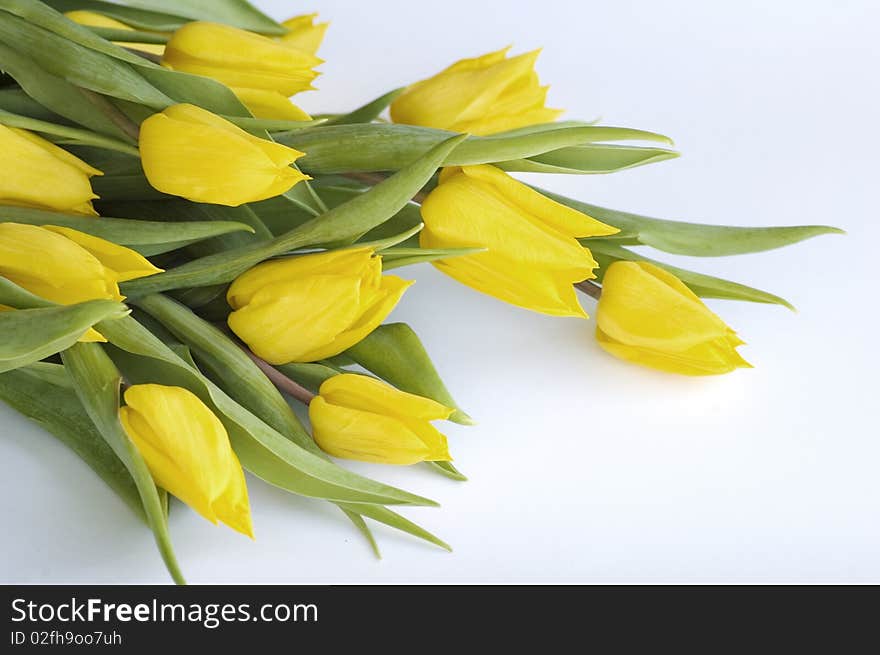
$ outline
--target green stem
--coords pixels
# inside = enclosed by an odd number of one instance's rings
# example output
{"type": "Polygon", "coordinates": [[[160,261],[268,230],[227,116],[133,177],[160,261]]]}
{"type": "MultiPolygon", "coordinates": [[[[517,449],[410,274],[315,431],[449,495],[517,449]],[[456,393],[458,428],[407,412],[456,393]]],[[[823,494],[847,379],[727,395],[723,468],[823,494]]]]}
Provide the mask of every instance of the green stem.
{"type": "Polygon", "coordinates": [[[140,156],[137,148],[121,141],[86,130],[57,124],[14,114],[0,110],[0,123],[9,126],[52,135],[70,140],[77,144],[90,145],[135,156],[140,156]]]}
{"type": "Polygon", "coordinates": [[[90,26],[82,26],[107,40],[118,42],[131,43],[166,44],[171,37],[167,34],[124,29],[90,26]]]}

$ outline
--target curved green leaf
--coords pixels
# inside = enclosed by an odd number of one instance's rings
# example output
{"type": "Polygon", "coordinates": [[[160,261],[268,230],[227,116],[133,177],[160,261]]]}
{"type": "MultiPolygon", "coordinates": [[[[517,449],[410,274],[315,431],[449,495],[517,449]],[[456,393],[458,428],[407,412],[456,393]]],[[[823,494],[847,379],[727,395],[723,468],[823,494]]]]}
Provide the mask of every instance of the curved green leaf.
{"type": "Polygon", "coordinates": [[[562,148],[529,158],[499,162],[495,165],[507,171],[564,174],[605,174],[675,158],[679,156],[677,152],[665,149],[612,145],[584,145],[562,148]]]}
{"type": "Polygon", "coordinates": [[[333,125],[363,123],[369,123],[376,119],[405,89],[399,88],[389,92],[349,113],[332,117],[325,121],[325,125],[333,125]]]}
{"type": "Polygon", "coordinates": [[[11,370],[38,361],[72,346],[90,327],[105,319],[118,319],[127,315],[129,310],[125,305],[111,300],[93,300],[75,305],[0,311],[0,372],[11,370]]]}
{"type": "Polygon", "coordinates": [[[227,24],[247,30],[272,35],[281,35],[287,33],[286,29],[245,0],[212,0],[208,3],[203,0],[116,0],[121,4],[140,9],[155,11],[196,20],[203,20],[227,24]]]}
{"type": "Polygon", "coordinates": [[[150,526],[153,531],[158,548],[168,570],[175,582],[185,584],[183,576],[178,566],[170,540],[165,509],[152,477],[139,451],[125,432],[118,418],[120,379],[118,371],[99,344],[84,344],[80,343],[62,353],[62,359],[74,383],[74,388],[86,412],[104,439],[123,463],[131,475],[137,488],[150,526]]]}

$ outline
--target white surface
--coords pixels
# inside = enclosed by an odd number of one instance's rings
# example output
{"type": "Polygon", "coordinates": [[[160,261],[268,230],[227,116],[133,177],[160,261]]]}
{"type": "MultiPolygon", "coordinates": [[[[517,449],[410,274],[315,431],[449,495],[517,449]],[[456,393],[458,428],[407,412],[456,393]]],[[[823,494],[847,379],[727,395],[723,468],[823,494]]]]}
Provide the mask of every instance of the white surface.
{"type": "MultiPolygon", "coordinates": [[[[327,60],[319,91],[302,98],[306,109],[346,110],[455,61],[512,43],[520,51],[545,46],[538,70],[551,87],[551,105],[569,109],[567,116],[660,131],[675,137],[683,158],[610,176],[542,179],[540,183],[594,203],[669,218],[747,225],[832,223],[846,228],[850,235],[825,237],[780,251],[729,259],[687,261],[692,267],[772,290],[794,301],[800,311],[723,301],[710,303],[750,344],[742,352],[757,368],[714,379],[675,378],[617,362],[595,346],[592,322],[531,315],[460,287],[427,267],[405,271],[420,279],[392,317],[416,327],[460,403],[481,422],[476,428],[448,428],[457,463],[472,479],[458,484],[424,470],[355,466],[360,471],[438,500],[443,509],[412,509],[404,512],[455,545],[451,555],[382,527],[376,530],[385,557],[380,562],[332,506],[293,497],[250,478],[257,539],[254,543],[181,510],[172,515],[172,532],[180,562],[192,582],[346,583],[447,582],[880,582],[880,449],[877,425],[877,153],[879,5],[871,0],[843,2],[481,2],[454,0],[439,2],[260,2],[278,18],[317,8],[332,24],[322,55],[327,60]]],[[[0,582],[164,582],[168,579],[148,534],[103,484],[65,448],[4,406],[0,410],[0,509],[5,525],[0,582]]]]}

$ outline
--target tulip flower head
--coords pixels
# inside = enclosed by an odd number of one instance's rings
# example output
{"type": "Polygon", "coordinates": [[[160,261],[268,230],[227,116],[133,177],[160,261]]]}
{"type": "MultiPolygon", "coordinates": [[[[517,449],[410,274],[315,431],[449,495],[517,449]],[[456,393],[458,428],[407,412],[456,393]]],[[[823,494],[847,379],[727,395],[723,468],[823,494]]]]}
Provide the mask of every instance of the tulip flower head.
{"type": "Polygon", "coordinates": [[[545,107],[548,87],[540,85],[534,66],[539,54],[538,50],[510,58],[506,57],[509,47],[480,57],[461,60],[431,78],[413,84],[394,100],[390,108],[392,122],[442,129],[479,135],[486,135],[556,120],[563,111],[545,107]]]}
{"type": "Polygon", "coordinates": [[[154,384],[141,384],[129,387],[124,395],[126,405],[120,408],[119,417],[125,431],[142,455],[157,485],[183,501],[212,523],[222,522],[240,533],[253,537],[250,509],[244,473],[230,443],[225,427],[212,411],[195,395],[184,388],[154,384]]]}
{"type": "Polygon", "coordinates": [[[688,375],[704,375],[723,374],[742,367],[751,368],[735,349],[745,343],[680,280],[672,274],[650,263],[618,261],[612,264],[605,273],[597,313],[597,340],[606,351],[624,360],[664,371],[688,375]]]}
{"type": "Polygon", "coordinates": [[[200,21],[187,23],[178,29],[167,43],[162,61],[163,65],[176,70],[214,78],[232,88],[262,89],[279,93],[287,98],[301,91],[312,89],[311,83],[319,74],[312,69],[323,61],[306,51],[288,46],[284,42],[226,25],[200,21]]]}
{"type": "Polygon", "coordinates": [[[118,283],[162,272],[137,252],[109,241],[68,228],[48,225],[41,227],[15,223],[0,223],[0,274],[31,293],[56,303],[67,305],[97,299],[124,300],[119,292],[118,283]]]}
{"type": "Polygon", "coordinates": [[[140,149],[143,168],[150,185],[162,192],[183,197],[193,201],[231,206],[267,199],[282,194],[299,182],[310,178],[289,165],[304,154],[283,145],[251,135],[223,118],[190,104],[177,104],[153,115],[142,123],[140,133],[140,149]]]}
{"type": "Polygon", "coordinates": [[[555,202],[490,165],[476,165],[443,169],[439,184],[422,203],[421,213],[425,226],[420,235],[420,245],[425,248],[481,247],[487,251],[434,262],[437,268],[465,285],[509,303],[535,311],[552,315],[586,317],[572,284],[594,277],[593,270],[597,265],[588,249],[581,246],[576,238],[611,235],[619,231],[578,211],[555,202]]]}
{"type": "Polygon", "coordinates": [[[91,201],[97,197],[91,188],[90,177],[103,174],[65,150],[30,132],[0,124],[0,204],[36,208],[60,212],[90,215],[97,215],[91,201]]]}
{"type": "Polygon", "coordinates": [[[261,263],[240,276],[229,288],[226,299],[234,311],[229,315],[228,324],[235,334],[247,344],[254,353],[271,364],[315,361],[336,355],[360,341],[382,323],[412,283],[395,276],[382,275],[381,257],[375,255],[373,249],[364,247],[311,254],[261,263]]]}
{"type": "Polygon", "coordinates": [[[341,374],[330,378],[321,385],[318,395],[309,403],[309,415],[316,443],[326,452],[336,457],[387,464],[407,465],[425,461],[451,461],[445,436],[432,426],[430,421],[448,418],[454,410],[429,399],[400,391],[374,378],[357,374],[341,374]]]}

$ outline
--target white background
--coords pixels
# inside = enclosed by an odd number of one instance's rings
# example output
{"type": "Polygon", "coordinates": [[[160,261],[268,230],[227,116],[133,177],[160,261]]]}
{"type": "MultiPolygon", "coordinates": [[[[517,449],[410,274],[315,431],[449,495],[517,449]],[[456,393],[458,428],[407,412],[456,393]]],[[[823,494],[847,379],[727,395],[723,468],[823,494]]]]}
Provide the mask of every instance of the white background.
{"type": "MultiPolygon", "coordinates": [[[[461,287],[427,267],[404,270],[420,280],[392,316],[416,327],[461,405],[480,421],[476,428],[448,427],[455,462],[472,478],[460,484],[423,470],[354,465],[355,469],[438,500],[443,507],[404,512],[453,544],[453,555],[381,527],[376,530],[385,557],[379,562],[333,506],[290,496],[249,477],[257,541],[212,526],[179,505],[170,522],[179,560],[192,582],[333,583],[880,582],[880,446],[878,442],[877,264],[878,36],[880,7],[874,0],[813,2],[517,2],[454,0],[439,2],[259,2],[278,19],[317,8],[331,22],[319,92],[301,97],[307,110],[344,111],[395,87],[426,76],[459,58],[514,44],[517,52],[545,46],[538,71],[551,88],[551,106],[567,108],[569,118],[602,118],[604,123],[659,131],[674,136],[683,158],[610,176],[542,178],[541,184],[597,204],[668,218],[741,225],[836,224],[850,232],[763,254],[717,260],[678,260],[691,267],[771,290],[793,301],[799,314],[777,307],[718,301],[709,302],[750,344],[741,351],[756,367],[716,379],[679,378],[632,367],[607,356],[594,342],[592,321],[535,316],[461,287]]],[[[168,580],[148,533],[96,476],[54,439],[4,406],[0,408],[0,513],[4,521],[0,582],[164,582],[168,580]]]]}

